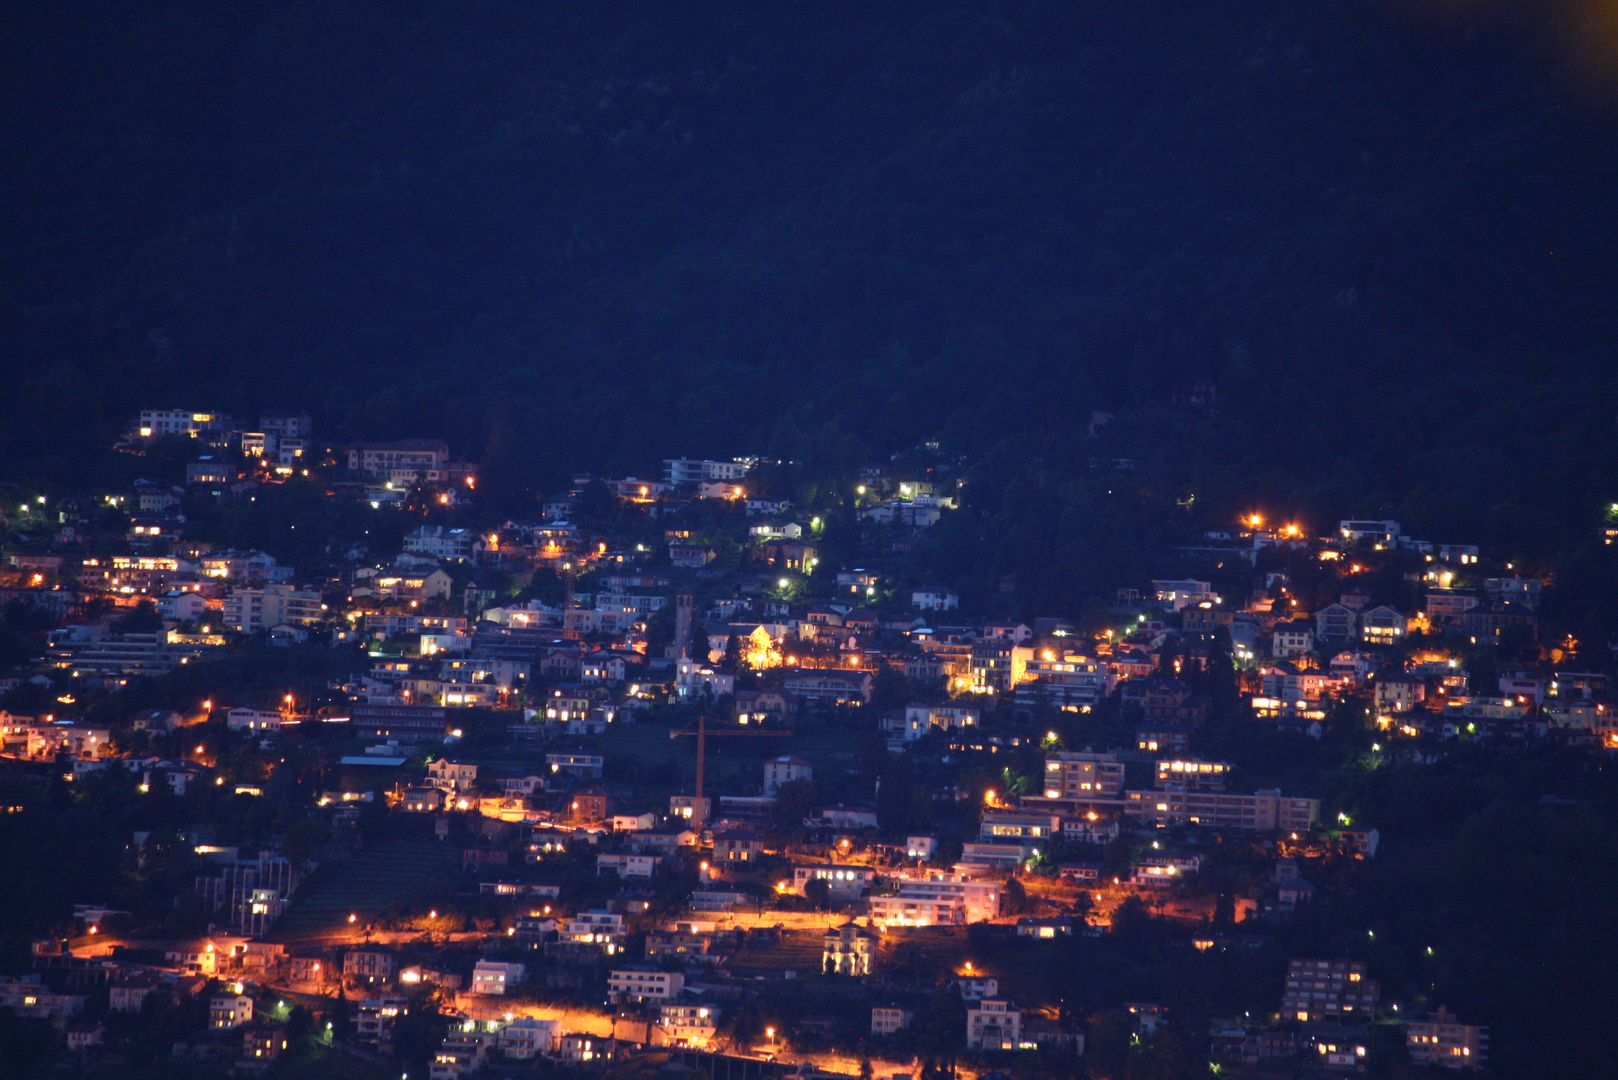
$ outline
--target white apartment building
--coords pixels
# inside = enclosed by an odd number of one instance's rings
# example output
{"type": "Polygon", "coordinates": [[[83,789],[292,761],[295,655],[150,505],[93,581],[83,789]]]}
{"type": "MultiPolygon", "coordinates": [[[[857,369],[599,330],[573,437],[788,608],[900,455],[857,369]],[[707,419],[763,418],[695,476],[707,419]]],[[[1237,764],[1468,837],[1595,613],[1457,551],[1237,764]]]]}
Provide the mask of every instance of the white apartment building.
{"type": "Polygon", "coordinates": [[[615,997],[626,997],[637,1002],[652,1001],[671,1001],[684,991],[684,974],[677,972],[634,968],[636,969],[615,969],[610,972],[608,984],[609,994],[615,997]]]}

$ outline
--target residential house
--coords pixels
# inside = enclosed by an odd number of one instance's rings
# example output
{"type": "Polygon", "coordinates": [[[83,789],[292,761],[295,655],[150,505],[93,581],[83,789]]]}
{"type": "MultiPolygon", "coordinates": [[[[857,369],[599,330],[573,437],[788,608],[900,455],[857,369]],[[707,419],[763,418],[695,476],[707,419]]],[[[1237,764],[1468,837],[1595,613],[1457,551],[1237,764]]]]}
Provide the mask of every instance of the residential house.
{"type": "Polygon", "coordinates": [[[1359,613],[1352,608],[1340,603],[1333,603],[1316,612],[1314,617],[1316,623],[1315,636],[1317,640],[1352,641],[1357,635],[1359,613]]]}
{"type": "Polygon", "coordinates": [[[956,592],[940,586],[928,586],[911,591],[911,607],[925,611],[947,611],[959,609],[960,598],[956,592]]]}
{"type": "Polygon", "coordinates": [[[689,1003],[665,1002],[658,1006],[658,1025],[665,1030],[672,1044],[699,1047],[711,1043],[716,1033],[720,1009],[703,1001],[689,1003]]]}
{"type": "Polygon", "coordinates": [[[764,766],[763,777],[763,793],[767,796],[772,796],[785,784],[799,780],[813,780],[813,765],[806,760],[789,755],[783,755],[767,761],[764,766]]]}
{"type": "Polygon", "coordinates": [[[1278,624],[1273,628],[1271,651],[1273,656],[1283,659],[1295,658],[1312,652],[1318,623],[1314,623],[1300,619],[1278,624]]]}
{"type": "Polygon", "coordinates": [[[468,561],[482,548],[481,535],[472,529],[429,525],[422,525],[404,537],[403,549],[407,553],[449,561],[468,561]]]}
{"type": "Polygon", "coordinates": [[[214,995],[210,1000],[209,1015],[209,1028],[216,1031],[223,1030],[232,1030],[253,1021],[254,1000],[250,995],[238,994],[214,995]]]}
{"type": "Polygon", "coordinates": [[[995,1051],[1021,1049],[1023,1012],[1012,1002],[1005,998],[984,998],[967,1010],[966,1044],[969,1049],[995,1051]]]}
{"type": "Polygon", "coordinates": [[[1409,711],[1421,705],[1426,696],[1426,682],[1422,679],[1394,673],[1375,679],[1375,705],[1379,712],[1396,713],[1409,711]]]}
{"type": "Polygon", "coordinates": [[[661,860],[661,856],[650,854],[616,853],[605,853],[597,855],[597,876],[614,875],[625,878],[632,877],[651,878],[656,867],[661,860]]]}
{"type": "Polygon", "coordinates": [[[453,792],[468,792],[476,785],[478,766],[473,763],[461,762],[446,758],[440,758],[428,763],[427,770],[429,784],[440,789],[453,792]]]}
{"type": "Polygon", "coordinates": [[[1361,639],[1368,643],[1385,645],[1394,644],[1404,639],[1408,630],[1408,620],[1403,614],[1390,606],[1380,605],[1361,612],[1359,616],[1359,627],[1361,639]]]}
{"type": "Polygon", "coordinates": [[[532,1060],[550,1054],[555,1045],[560,1021],[527,1017],[517,1017],[502,1027],[497,1034],[496,1045],[509,1060],[532,1060]]]}
{"type": "Polygon", "coordinates": [[[486,960],[479,960],[474,966],[472,975],[471,992],[477,994],[501,996],[522,982],[526,969],[524,964],[517,962],[505,962],[486,960]]]}
{"type": "Polygon", "coordinates": [[[672,566],[690,569],[700,569],[706,566],[717,557],[713,549],[703,545],[680,543],[671,543],[668,550],[672,566]]]}
{"type": "Polygon", "coordinates": [[[713,858],[716,863],[755,863],[763,853],[764,845],[762,837],[748,829],[737,828],[724,830],[715,834],[713,840],[713,858]]]}
{"type": "Polygon", "coordinates": [[[897,1006],[873,1006],[871,1013],[871,1035],[889,1035],[910,1027],[914,1018],[913,1010],[897,1006]]]}
{"type": "Polygon", "coordinates": [[[374,985],[392,982],[398,970],[398,955],[392,950],[378,945],[347,950],[343,960],[343,975],[360,983],[374,985]]]}
{"type": "Polygon", "coordinates": [[[876,934],[857,925],[851,921],[838,927],[828,928],[823,936],[822,973],[861,977],[871,974],[879,940],[876,934]]]}

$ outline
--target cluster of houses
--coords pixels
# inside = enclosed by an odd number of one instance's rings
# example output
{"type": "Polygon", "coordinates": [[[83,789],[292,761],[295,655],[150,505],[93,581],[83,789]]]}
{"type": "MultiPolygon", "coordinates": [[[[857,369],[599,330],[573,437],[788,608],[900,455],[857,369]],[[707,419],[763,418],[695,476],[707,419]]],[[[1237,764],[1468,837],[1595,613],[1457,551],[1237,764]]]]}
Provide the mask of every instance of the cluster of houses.
{"type": "MultiPolygon", "coordinates": [[[[355,995],[354,1039],[384,1054],[423,983],[450,995],[455,1024],[432,1063],[433,1078],[465,1077],[497,1057],[591,1063],[630,1045],[714,1049],[745,990],[739,970],[872,981],[889,935],[991,922],[1032,943],[1108,930],[1107,915],[1005,913],[1009,882],[1038,870],[1065,891],[1144,895],[1163,905],[1194,894],[1212,835],[1284,841],[1294,856],[1328,832],[1337,853],[1374,857],[1377,831],[1323,825],[1322,801],[1244,777],[1238,762],[1193,752],[1210,720],[1265,723],[1319,739],[1333,701],[1363,700],[1388,741],[1563,729],[1618,749],[1605,676],[1561,667],[1506,667],[1481,691],[1447,642],[1491,642],[1536,622],[1541,582],[1520,576],[1487,577],[1477,548],[1410,541],[1393,521],[1342,521],[1336,535],[1312,541],[1290,526],[1216,532],[1191,554],[1238,554],[1256,573],[1252,596],[1228,603],[1207,580],[1161,580],[1118,594],[1112,628],[1085,635],[1068,619],[971,620],[948,585],[905,585],[887,557],[867,567],[821,567],[821,519],[746,490],[757,460],[667,460],[660,480],[583,478],[542,502],[542,518],[481,531],[428,522],[406,532],[402,552],[334,551],[331,566],[289,568],[267,552],[223,550],[184,537],[187,498],[252,498],[256,486],[315,469],[335,496],[403,510],[457,509],[476,488],[476,474],[436,439],[317,448],[306,416],[265,413],[251,432],[228,416],[157,409],[142,413],[129,445],[195,439],[184,486],[151,485],[38,507],[36,540],[9,556],[0,595],[49,613],[46,658],[4,688],[35,680],[64,706],[64,717],[0,715],[0,755],[37,764],[69,759],[73,777],[110,769],[138,773],[141,791],[226,783],[203,744],[174,757],[134,753],[124,744],[218,723],[267,756],[294,737],[336,745],[311,809],[337,833],[380,805],[398,822],[456,850],[464,886],[505,914],[477,958],[364,944],[305,955],[265,943],[315,868],[268,846],[245,851],[187,834],[208,868],[195,889],[221,935],[139,970],[44,948],[38,965],[82,968],[120,1010],[145,993],[209,996],[209,1028],[238,1034],[241,1067],[264,1068],[288,1048],[283,1029],[263,1014],[271,990],[320,995],[344,986],[355,995]],[[728,729],[785,736],[800,719],[865,725],[890,751],[951,768],[1040,744],[1040,771],[1015,790],[947,793],[966,830],[882,837],[876,805],[814,799],[784,824],[777,810],[790,792],[814,787],[815,764],[782,743],[743,790],[651,795],[608,777],[610,736],[667,705],[697,705],[728,729]],[[246,637],[286,646],[316,642],[365,648],[367,668],[326,688],[345,705],[313,711],[293,697],[148,711],[112,727],[67,720],[77,693],[117,687],[218,656],[246,637]],[[604,973],[605,1007],[633,1007],[639,1033],[573,1027],[530,1010],[534,990],[585,986],[604,973]],[[586,533],[575,520],[597,485],[664,525],[662,547],[586,533]],[[1068,748],[1043,724],[1114,708],[1132,736],[1123,746],[1068,748]],[[1416,611],[1358,587],[1365,566],[1393,558],[1419,564],[1416,611]],[[1266,553],[1287,552],[1331,572],[1343,588],[1312,612],[1266,553]],[[580,909],[551,868],[583,848],[613,900],[580,909]],[[687,527],[679,511],[696,498],[733,504],[735,558],[716,535],[687,527]],[[831,907],[847,918],[811,929],[763,925],[764,910],[785,903],[831,907]],[[463,728],[491,710],[511,744],[498,763],[466,749],[463,728]],[[1224,648],[1234,664],[1240,715],[1218,715],[1204,676],[1224,648]],[[524,584],[553,569],[565,591],[550,603],[485,586],[490,568],[524,584]],[[110,507],[130,515],[118,554],[84,547],[97,511],[110,507]],[[671,877],[695,870],[696,884],[672,918],[648,914],[671,877]],[[903,674],[903,706],[869,709],[886,674],[903,674]],[[154,603],[157,626],[130,624],[139,602],[154,603]],[[1102,853],[1123,839],[1133,851],[1104,870],[1102,853]]],[[[1221,1060],[1250,1065],[1309,1051],[1323,1068],[1356,1067],[1365,1050],[1358,1021],[1378,1008],[1377,987],[1350,961],[1296,961],[1282,997],[1282,1024],[1215,1030],[1221,1060]]],[[[964,973],[952,980],[966,1006],[964,1046],[983,1052],[1084,1048],[1083,1035],[1002,994],[995,978],[964,973]]],[[[856,507],[899,551],[954,506],[953,487],[868,471],[856,507]]],[[[1407,1027],[1411,1057],[1456,1067],[1483,1063],[1487,1034],[1442,1012],[1407,1027]]],[[[98,1045],[76,1027],[85,995],[47,993],[37,978],[0,983],[0,1005],[58,1022],[76,1051],[98,1045]]],[[[1283,920],[1317,890],[1286,854],[1243,914],[1283,920]]],[[[915,1001],[874,1003],[868,1035],[897,1036],[914,1022],[915,1001]]],[[[1164,1020],[1156,1006],[1138,1006],[1143,1031],[1164,1020]]]]}

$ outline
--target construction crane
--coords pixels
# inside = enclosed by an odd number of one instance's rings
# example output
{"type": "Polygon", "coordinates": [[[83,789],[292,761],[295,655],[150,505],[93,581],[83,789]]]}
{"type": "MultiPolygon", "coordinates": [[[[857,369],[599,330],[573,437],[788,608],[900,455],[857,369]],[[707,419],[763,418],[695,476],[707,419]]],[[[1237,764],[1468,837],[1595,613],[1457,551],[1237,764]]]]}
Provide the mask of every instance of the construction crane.
{"type": "MultiPolygon", "coordinates": [[[[697,740],[695,799],[692,816],[693,828],[699,833],[705,822],[705,804],[704,800],[706,740],[709,734],[706,727],[706,714],[699,714],[696,730],[670,731],[670,739],[686,736],[695,736],[697,740]]],[[[763,730],[722,729],[711,733],[716,737],[737,737],[741,736],[764,737],[789,737],[794,733],[788,730],[763,730]]]]}

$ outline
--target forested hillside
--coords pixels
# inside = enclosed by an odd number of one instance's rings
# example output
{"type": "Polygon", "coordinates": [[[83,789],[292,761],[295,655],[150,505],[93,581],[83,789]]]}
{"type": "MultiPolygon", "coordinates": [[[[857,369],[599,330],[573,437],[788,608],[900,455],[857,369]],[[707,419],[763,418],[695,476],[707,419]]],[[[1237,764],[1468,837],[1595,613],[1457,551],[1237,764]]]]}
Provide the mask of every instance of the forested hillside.
{"type": "Polygon", "coordinates": [[[1128,0],[841,4],[349,1],[119,4],[10,5],[0,76],[9,106],[0,122],[0,352],[11,391],[0,404],[0,460],[8,477],[75,478],[140,405],[308,408],[330,438],[447,434],[457,453],[484,461],[491,496],[513,509],[575,468],[648,470],[665,454],[889,452],[931,437],[977,458],[1004,441],[1054,485],[1079,478],[1095,454],[1143,459],[1142,498],[1197,495],[1204,507],[1268,501],[1309,513],[1388,510],[1422,530],[1554,554],[1588,529],[1612,488],[1618,388],[1612,296],[1618,160],[1613,89],[1594,62],[1605,39],[1537,16],[1557,5],[1128,0]],[[1172,387],[1194,377],[1218,382],[1216,413],[1167,409],[1172,387]],[[1094,409],[1118,415],[1097,441],[1083,437],[1094,409]]]}

